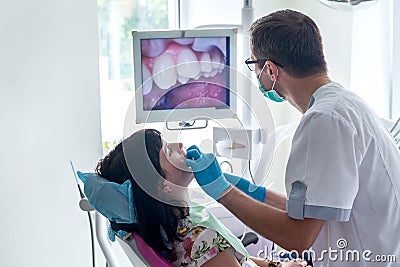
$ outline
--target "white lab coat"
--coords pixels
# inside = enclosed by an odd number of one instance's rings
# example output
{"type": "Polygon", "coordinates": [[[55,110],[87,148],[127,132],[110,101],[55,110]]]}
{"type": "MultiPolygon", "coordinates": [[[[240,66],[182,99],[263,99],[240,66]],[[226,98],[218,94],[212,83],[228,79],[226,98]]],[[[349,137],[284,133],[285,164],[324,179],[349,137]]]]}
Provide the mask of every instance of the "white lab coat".
{"type": "Polygon", "coordinates": [[[288,193],[287,210],[289,216],[296,219],[317,218],[327,220],[311,249],[315,252],[315,266],[376,266],[378,257],[395,255],[397,262],[384,262],[379,266],[399,266],[400,258],[400,153],[390,135],[377,116],[360,98],[337,83],[332,82],[319,88],[313,95],[308,109],[302,118],[294,136],[286,173],[286,189],[288,193]],[[325,250],[325,254],[320,255],[325,250]]]}

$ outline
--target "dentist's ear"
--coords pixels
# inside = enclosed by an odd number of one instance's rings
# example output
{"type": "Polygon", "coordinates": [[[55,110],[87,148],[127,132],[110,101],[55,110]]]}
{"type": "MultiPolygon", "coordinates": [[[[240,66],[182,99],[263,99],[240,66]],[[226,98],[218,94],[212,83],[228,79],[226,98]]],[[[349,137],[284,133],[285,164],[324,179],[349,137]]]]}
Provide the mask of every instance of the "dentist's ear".
{"type": "Polygon", "coordinates": [[[276,67],[272,64],[270,63],[272,62],[267,61],[267,66],[268,74],[272,81],[274,81],[276,78],[274,74],[273,68],[276,67]]]}
{"type": "Polygon", "coordinates": [[[273,72],[271,67],[268,68],[269,72],[269,75],[272,76],[273,74],[273,72]]]}
{"type": "Polygon", "coordinates": [[[267,62],[268,72],[269,77],[270,75],[271,81],[276,81],[278,77],[278,70],[277,66],[274,66],[276,65],[269,63],[271,62],[267,62]],[[276,75],[274,70],[274,69],[276,69],[276,75]]]}

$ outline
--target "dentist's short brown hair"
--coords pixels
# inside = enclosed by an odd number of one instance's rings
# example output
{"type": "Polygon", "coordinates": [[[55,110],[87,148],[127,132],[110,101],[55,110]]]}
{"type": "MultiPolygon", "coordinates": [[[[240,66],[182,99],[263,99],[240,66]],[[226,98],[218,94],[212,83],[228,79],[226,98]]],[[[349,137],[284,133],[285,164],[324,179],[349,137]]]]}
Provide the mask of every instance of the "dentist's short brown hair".
{"type": "Polygon", "coordinates": [[[283,66],[284,71],[291,76],[297,78],[302,78],[320,74],[327,74],[327,65],[324,57],[322,41],[319,29],[313,20],[309,17],[297,11],[287,9],[274,12],[259,19],[252,24],[250,28],[252,53],[258,59],[267,58],[283,66]]]}

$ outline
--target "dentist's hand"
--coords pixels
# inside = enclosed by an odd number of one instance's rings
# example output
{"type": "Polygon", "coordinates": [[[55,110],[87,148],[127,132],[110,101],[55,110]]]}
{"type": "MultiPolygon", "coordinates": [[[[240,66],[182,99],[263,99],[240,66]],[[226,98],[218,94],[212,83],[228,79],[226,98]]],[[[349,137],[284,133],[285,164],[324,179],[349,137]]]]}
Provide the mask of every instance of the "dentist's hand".
{"type": "Polygon", "coordinates": [[[198,183],[205,192],[217,201],[220,198],[222,193],[232,185],[226,180],[214,155],[212,154],[203,154],[198,147],[193,145],[187,149],[186,156],[187,156],[186,165],[191,168],[198,183]]]}

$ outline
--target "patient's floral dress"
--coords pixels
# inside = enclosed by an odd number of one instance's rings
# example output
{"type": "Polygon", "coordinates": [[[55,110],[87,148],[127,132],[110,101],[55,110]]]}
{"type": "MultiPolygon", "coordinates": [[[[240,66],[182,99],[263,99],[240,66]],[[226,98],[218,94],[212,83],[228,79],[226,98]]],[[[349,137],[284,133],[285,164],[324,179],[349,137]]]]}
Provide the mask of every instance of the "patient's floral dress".
{"type": "MultiPolygon", "coordinates": [[[[186,218],[179,221],[179,227],[183,242],[175,241],[172,245],[172,252],[169,256],[169,261],[176,267],[196,267],[201,266],[208,261],[226,249],[230,249],[235,252],[229,243],[225,238],[215,231],[201,226],[196,227],[192,227],[190,220],[186,218]]],[[[240,253],[234,253],[240,264],[242,264],[246,259],[240,253]]]]}

